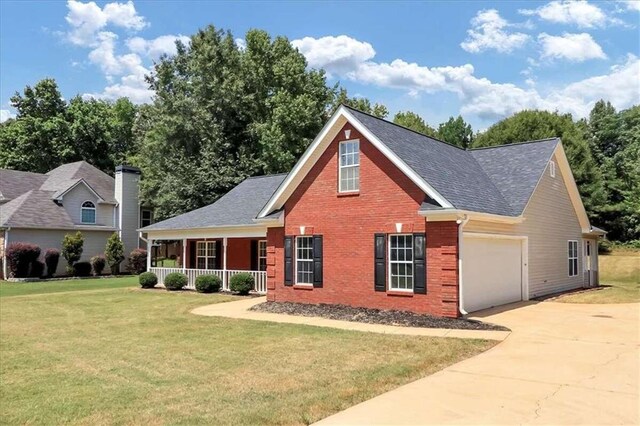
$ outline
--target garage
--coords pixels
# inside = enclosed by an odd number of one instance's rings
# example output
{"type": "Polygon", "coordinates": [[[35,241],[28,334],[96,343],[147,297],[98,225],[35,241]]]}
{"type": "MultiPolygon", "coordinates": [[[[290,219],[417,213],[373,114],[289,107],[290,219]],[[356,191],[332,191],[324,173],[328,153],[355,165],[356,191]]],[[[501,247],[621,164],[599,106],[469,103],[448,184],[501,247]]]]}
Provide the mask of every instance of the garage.
{"type": "Polygon", "coordinates": [[[524,296],[523,291],[523,269],[525,264],[523,248],[525,239],[521,237],[509,237],[497,235],[464,233],[462,248],[462,280],[464,307],[467,312],[471,312],[483,309],[523,300],[524,296]]]}

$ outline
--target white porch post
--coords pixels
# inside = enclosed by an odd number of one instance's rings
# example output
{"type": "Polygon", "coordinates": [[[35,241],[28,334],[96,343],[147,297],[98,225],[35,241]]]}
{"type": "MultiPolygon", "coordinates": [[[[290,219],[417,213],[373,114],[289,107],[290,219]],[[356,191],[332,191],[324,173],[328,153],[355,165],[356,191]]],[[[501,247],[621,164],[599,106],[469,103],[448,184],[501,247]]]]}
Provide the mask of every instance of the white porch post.
{"type": "Polygon", "coordinates": [[[186,260],[187,262],[186,255],[187,243],[187,239],[183,239],[182,254],[182,265],[183,273],[186,273],[186,260]]]}
{"type": "Polygon", "coordinates": [[[228,289],[228,285],[227,266],[227,237],[224,237],[223,240],[223,287],[224,289],[228,289]]]}
{"type": "Polygon", "coordinates": [[[147,271],[150,271],[152,264],[152,254],[153,240],[150,238],[148,238],[147,241],[147,271]]]}

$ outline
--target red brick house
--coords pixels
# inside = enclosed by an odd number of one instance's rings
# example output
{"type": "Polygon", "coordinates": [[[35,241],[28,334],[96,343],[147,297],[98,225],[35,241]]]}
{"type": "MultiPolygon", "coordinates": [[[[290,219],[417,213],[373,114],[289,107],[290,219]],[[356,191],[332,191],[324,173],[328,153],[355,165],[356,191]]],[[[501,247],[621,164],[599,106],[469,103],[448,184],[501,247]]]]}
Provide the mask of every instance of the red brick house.
{"type": "MultiPolygon", "coordinates": [[[[550,139],[475,150],[461,149],[342,105],[338,109],[289,174],[247,179],[213,205],[143,228],[151,247],[161,241],[176,240],[183,246],[178,268],[192,276],[208,272],[220,275],[227,286],[228,277],[239,270],[250,270],[257,279],[256,291],[266,292],[268,301],[341,304],[386,309],[397,309],[453,317],[475,310],[578,287],[597,285],[597,239],[603,232],[590,226],[560,140],[550,139]],[[243,266],[230,268],[231,263],[243,266]]],[[[162,277],[170,270],[149,264],[150,268],[162,277]]]]}

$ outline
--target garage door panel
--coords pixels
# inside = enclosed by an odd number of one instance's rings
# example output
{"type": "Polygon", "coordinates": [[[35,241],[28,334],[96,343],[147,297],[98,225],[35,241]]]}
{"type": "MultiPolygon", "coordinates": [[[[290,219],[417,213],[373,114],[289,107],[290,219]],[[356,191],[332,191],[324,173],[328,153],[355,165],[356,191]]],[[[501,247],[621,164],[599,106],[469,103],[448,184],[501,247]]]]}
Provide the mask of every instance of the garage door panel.
{"type": "Polygon", "coordinates": [[[462,256],[463,290],[465,309],[469,312],[522,300],[522,253],[521,240],[517,239],[491,238],[481,238],[464,235],[462,256]]]}

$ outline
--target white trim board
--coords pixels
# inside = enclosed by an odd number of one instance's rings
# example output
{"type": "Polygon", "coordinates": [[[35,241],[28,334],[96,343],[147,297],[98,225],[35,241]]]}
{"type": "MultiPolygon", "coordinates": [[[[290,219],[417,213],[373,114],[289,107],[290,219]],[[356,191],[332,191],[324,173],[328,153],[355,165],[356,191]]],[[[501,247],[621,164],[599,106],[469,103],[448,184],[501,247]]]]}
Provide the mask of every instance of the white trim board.
{"type": "Polygon", "coordinates": [[[256,218],[262,218],[271,212],[282,207],[286,201],[308,173],[344,125],[348,122],[365,138],[429,196],[444,208],[453,208],[453,205],[449,202],[372,133],[343,106],[340,106],[296,164],[282,184],[260,212],[256,218]]]}

